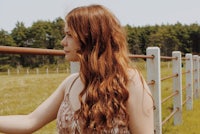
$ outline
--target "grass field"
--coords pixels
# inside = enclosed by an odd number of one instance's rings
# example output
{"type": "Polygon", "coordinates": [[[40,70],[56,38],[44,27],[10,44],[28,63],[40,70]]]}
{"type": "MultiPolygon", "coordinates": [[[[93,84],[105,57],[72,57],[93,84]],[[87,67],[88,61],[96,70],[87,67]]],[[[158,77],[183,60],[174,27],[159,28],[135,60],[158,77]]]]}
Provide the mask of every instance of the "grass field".
{"type": "MultiPolygon", "coordinates": [[[[68,75],[64,74],[44,74],[42,75],[20,75],[0,76],[0,115],[19,114],[26,114],[32,111],[50,95],[65,78],[68,75]]],[[[55,123],[55,121],[54,121],[38,131],[34,133],[37,134],[55,134],[56,130],[55,123]]]]}
{"type": "MultiPolygon", "coordinates": [[[[41,74],[37,75],[36,74],[32,75],[9,75],[11,76],[4,75],[0,75],[0,115],[19,114],[26,114],[32,111],[50,95],[67,75],[68,74],[41,74]]],[[[173,126],[173,119],[170,119],[167,123],[163,125],[163,134],[199,134],[200,128],[200,124],[199,126],[200,120],[199,121],[200,113],[200,99],[196,99],[194,102],[193,110],[189,111],[186,110],[185,105],[183,108],[183,121],[181,125],[177,126],[173,126]]],[[[56,124],[54,120],[53,122],[44,127],[38,131],[33,134],[56,134],[56,124]]],[[[162,85],[162,99],[169,95],[172,91],[171,87],[173,82],[170,80],[166,80],[162,85]]],[[[163,119],[171,113],[172,109],[172,101],[168,101],[163,104],[162,109],[162,115],[163,119]]],[[[168,74],[169,76],[171,69],[164,66],[161,71],[163,72],[162,75],[163,76],[168,74]]],[[[140,69],[143,70],[144,68],[140,69]]],[[[183,81],[184,83],[184,78],[183,81]]],[[[183,99],[184,101],[184,96],[183,99]]]]}

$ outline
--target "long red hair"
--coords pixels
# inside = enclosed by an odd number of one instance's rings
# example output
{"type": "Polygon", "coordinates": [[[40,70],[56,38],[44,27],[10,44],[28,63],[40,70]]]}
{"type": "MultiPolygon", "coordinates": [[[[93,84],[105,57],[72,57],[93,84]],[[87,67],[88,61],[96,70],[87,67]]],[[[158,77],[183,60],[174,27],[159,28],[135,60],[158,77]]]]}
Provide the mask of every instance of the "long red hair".
{"type": "Polygon", "coordinates": [[[110,130],[113,126],[113,122],[116,118],[119,122],[119,125],[127,126],[128,122],[128,116],[126,108],[126,103],[129,97],[129,93],[127,89],[128,77],[127,70],[129,67],[129,62],[126,37],[124,30],[121,26],[118,20],[109,10],[104,7],[100,5],[90,5],[76,8],[71,11],[66,17],[66,24],[71,32],[72,36],[80,42],[81,46],[81,50],[79,51],[80,71],[80,77],[84,84],[84,88],[79,97],[81,103],[81,107],[76,113],[77,117],[78,117],[85,121],[83,126],[88,129],[93,129],[97,130],[105,129],[110,130]],[[83,97],[85,94],[85,98],[83,97]]]}

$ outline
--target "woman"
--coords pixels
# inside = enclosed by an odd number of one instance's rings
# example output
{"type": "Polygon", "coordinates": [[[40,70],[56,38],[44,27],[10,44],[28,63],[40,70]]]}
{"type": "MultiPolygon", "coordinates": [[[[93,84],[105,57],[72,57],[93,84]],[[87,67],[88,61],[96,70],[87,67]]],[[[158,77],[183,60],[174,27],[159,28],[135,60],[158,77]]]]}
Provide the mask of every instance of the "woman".
{"type": "Polygon", "coordinates": [[[149,134],[153,134],[153,103],[149,89],[141,74],[134,68],[130,67],[130,62],[128,57],[126,37],[120,24],[116,17],[107,9],[100,5],[92,5],[75,8],[66,16],[65,36],[61,43],[64,48],[65,58],[69,61],[76,61],[80,62],[80,73],[72,74],[63,81],[54,93],[35,110],[31,113],[27,115],[0,116],[0,132],[11,133],[31,133],[35,131],[57,118],[57,129],[59,134],[86,134],[90,133],[95,134],[149,134]]]}

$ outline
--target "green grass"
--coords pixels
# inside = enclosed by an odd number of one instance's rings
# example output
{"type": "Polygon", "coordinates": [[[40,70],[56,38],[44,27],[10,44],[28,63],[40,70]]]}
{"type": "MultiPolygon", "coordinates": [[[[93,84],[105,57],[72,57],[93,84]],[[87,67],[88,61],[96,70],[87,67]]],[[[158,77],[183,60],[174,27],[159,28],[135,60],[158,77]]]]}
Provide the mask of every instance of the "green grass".
{"type": "MultiPolygon", "coordinates": [[[[4,75],[0,75],[0,115],[19,114],[26,114],[32,111],[50,95],[67,75],[68,74],[43,74],[35,75],[37,74],[23,75],[11,75],[10,76],[4,75]]],[[[185,105],[183,108],[183,117],[182,124],[177,126],[173,126],[173,117],[167,122],[163,126],[163,134],[198,134],[200,130],[199,120],[200,114],[200,99],[194,100],[193,110],[189,111],[186,110],[185,105]]],[[[56,134],[56,124],[54,120],[53,122],[44,127],[38,131],[33,134],[56,134]]],[[[162,82],[162,98],[164,98],[172,93],[172,80],[170,79],[162,82]]],[[[173,110],[172,99],[162,104],[162,120],[164,120],[171,112],[173,110]]],[[[165,77],[172,74],[172,71],[167,62],[161,64],[162,69],[161,70],[161,78],[165,77]]],[[[145,70],[145,62],[137,63],[139,68],[146,77],[145,70]]],[[[183,101],[185,98],[185,93],[183,93],[183,101]]],[[[185,78],[183,75],[183,83],[185,82],[185,78]]],[[[184,83],[183,86],[184,88],[184,83]]]]}
{"type": "MultiPolygon", "coordinates": [[[[32,111],[50,95],[64,79],[67,75],[68,74],[44,74],[42,75],[20,75],[0,76],[0,115],[21,114],[26,114],[32,111]]],[[[53,122],[49,124],[35,133],[36,134],[55,134],[56,131],[55,122],[54,120],[53,122]]]]}
{"type": "Polygon", "coordinates": [[[200,101],[199,99],[195,99],[197,100],[194,100],[193,110],[186,110],[185,105],[183,108],[183,113],[182,124],[177,126],[174,126],[172,121],[174,120],[172,119],[163,126],[163,134],[199,134],[200,130],[200,124],[199,126],[200,120],[199,121],[200,113],[200,108],[199,110],[200,105],[200,101]]]}

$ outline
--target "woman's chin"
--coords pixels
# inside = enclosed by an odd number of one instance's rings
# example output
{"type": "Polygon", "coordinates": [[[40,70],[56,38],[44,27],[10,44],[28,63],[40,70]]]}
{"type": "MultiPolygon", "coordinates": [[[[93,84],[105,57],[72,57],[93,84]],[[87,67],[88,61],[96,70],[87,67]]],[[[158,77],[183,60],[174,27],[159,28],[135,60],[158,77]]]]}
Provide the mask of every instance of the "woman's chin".
{"type": "Polygon", "coordinates": [[[78,59],[66,56],[65,55],[65,59],[70,62],[78,62],[78,59]]]}

